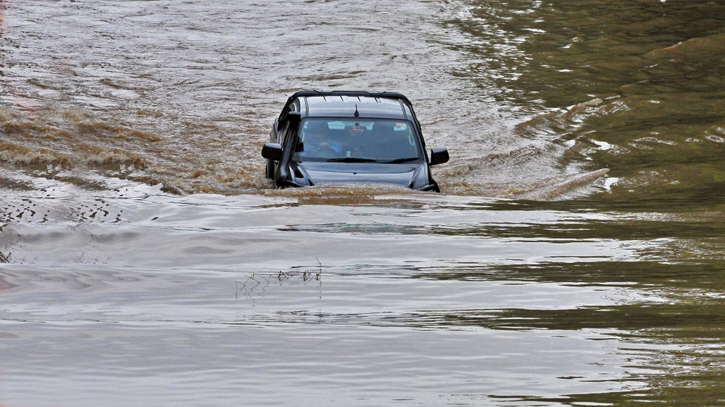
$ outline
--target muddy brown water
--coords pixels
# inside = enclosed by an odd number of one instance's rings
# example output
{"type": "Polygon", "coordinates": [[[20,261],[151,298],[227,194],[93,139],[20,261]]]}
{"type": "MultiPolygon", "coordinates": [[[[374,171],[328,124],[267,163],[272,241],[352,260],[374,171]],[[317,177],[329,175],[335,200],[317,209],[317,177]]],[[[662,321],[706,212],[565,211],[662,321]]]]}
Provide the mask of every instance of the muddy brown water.
{"type": "Polygon", "coordinates": [[[0,404],[7,407],[63,406],[412,405],[720,405],[724,405],[725,267],[725,1],[494,0],[404,1],[60,1],[0,0],[0,404]],[[452,161],[433,169],[444,193],[427,195],[389,187],[332,187],[274,191],[264,178],[260,149],[287,95],[305,88],[396,90],[412,99],[430,147],[448,147],[452,161]]]}

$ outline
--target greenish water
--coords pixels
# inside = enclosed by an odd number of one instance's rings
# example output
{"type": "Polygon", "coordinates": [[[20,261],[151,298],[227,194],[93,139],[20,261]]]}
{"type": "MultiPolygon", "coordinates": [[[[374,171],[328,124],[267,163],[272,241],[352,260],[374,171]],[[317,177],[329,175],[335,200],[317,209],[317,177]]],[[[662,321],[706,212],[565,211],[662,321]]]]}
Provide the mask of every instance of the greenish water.
{"type": "MultiPolygon", "coordinates": [[[[449,21],[474,40],[463,49],[482,56],[482,63],[460,68],[455,74],[472,79],[476,85],[491,92],[498,101],[536,112],[541,107],[554,109],[517,127],[522,137],[545,138],[569,147],[561,161],[579,163],[593,169],[609,168],[609,177],[616,178],[609,191],[570,201],[552,203],[522,202],[521,210],[562,209],[620,213],[616,221],[572,223],[525,228],[513,233],[531,238],[577,241],[584,239],[641,239],[663,242],[657,249],[642,248],[640,260],[633,262],[549,263],[535,267],[511,266],[484,274],[489,278],[518,279],[537,282],[594,285],[623,284],[641,288],[662,298],[658,304],[628,304],[560,310],[533,310],[509,309],[494,313],[447,315],[445,320],[452,324],[473,324],[499,329],[543,329],[562,330],[617,329],[632,345],[648,343],[671,347],[652,356],[660,372],[642,377],[648,388],[612,394],[572,396],[566,403],[587,402],[639,405],[644,402],[674,405],[725,405],[725,211],[725,2],[719,1],[524,1],[492,2],[470,2],[470,17],[449,21]],[[499,31],[512,34],[517,40],[501,44],[499,31]],[[492,80],[491,70],[501,74],[492,80]],[[509,49],[501,58],[500,49],[509,49]]],[[[474,270],[457,273],[456,278],[481,278],[474,270]]],[[[486,234],[498,231],[473,229],[465,233],[486,234]]],[[[538,402],[559,401],[535,398],[538,402]]]]}
{"type": "Polygon", "coordinates": [[[465,33],[470,42],[459,47],[481,58],[475,63],[455,69],[455,74],[472,82],[501,103],[510,104],[536,117],[516,127],[522,137],[544,138],[569,147],[562,161],[586,162],[591,169],[608,168],[610,177],[618,178],[608,194],[598,194],[595,200],[644,210],[681,211],[690,208],[719,207],[725,195],[725,55],[725,3],[721,1],[541,1],[469,2],[467,13],[448,23],[465,33]],[[549,113],[535,115],[543,108],[554,109],[549,113]]]}

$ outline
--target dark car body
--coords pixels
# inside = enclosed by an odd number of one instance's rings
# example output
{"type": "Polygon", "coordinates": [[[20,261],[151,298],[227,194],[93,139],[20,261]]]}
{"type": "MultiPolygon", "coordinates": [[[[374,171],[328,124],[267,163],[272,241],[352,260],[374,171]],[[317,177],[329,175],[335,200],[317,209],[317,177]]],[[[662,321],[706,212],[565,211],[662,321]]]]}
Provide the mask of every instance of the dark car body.
{"type": "Polygon", "coordinates": [[[370,184],[392,184],[423,191],[439,191],[438,185],[431,175],[430,166],[448,161],[447,149],[432,149],[430,160],[427,155],[420,125],[409,100],[401,94],[390,92],[342,91],[308,91],[298,92],[290,96],[281,113],[275,121],[270,135],[271,141],[262,148],[262,156],[267,159],[266,177],[272,179],[276,188],[296,187],[329,184],[361,183],[370,184]]]}

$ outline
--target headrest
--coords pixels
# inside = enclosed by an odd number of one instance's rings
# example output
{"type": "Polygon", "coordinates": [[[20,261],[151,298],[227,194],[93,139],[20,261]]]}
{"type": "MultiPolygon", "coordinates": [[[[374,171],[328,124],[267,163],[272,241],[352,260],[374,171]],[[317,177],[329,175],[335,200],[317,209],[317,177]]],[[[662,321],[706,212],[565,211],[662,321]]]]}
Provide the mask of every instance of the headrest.
{"type": "Polygon", "coordinates": [[[373,131],[375,135],[382,137],[389,137],[395,135],[395,122],[387,120],[382,120],[380,121],[376,121],[373,126],[373,131]]]}
{"type": "Polygon", "coordinates": [[[327,132],[329,128],[327,122],[323,120],[311,120],[306,123],[305,130],[305,134],[316,133],[320,133],[327,132]]]}

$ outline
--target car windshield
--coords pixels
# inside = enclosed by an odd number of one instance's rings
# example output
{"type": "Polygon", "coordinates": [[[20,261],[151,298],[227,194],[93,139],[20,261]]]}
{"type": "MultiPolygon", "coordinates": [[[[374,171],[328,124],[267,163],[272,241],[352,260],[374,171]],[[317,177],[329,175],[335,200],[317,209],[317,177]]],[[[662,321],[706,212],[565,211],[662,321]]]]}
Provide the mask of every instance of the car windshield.
{"type": "Polygon", "coordinates": [[[313,118],[304,120],[301,124],[294,159],[300,161],[368,162],[391,163],[413,162],[422,159],[417,138],[410,122],[403,120],[377,119],[349,120],[313,118]]]}

